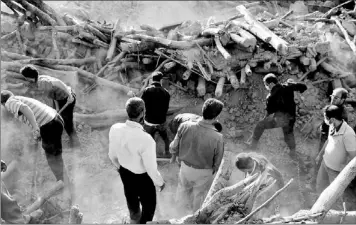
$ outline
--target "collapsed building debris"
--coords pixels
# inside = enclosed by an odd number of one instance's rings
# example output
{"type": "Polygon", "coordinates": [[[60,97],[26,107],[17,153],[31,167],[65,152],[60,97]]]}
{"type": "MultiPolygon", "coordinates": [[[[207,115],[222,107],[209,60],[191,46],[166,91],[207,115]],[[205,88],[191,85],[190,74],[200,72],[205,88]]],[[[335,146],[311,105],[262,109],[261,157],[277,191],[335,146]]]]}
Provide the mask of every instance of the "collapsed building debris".
{"type": "MultiPolygon", "coordinates": [[[[344,64],[340,64],[330,52],[332,47],[330,37],[338,36],[343,42],[343,47],[351,52],[355,58],[355,13],[338,7],[324,13],[316,12],[301,16],[293,16],[293,10],[276,16],[265,10],[261,15],[253,15],[248,9],[262,3],[257,2],[235,7],[237,16],[224,21],[214,21],[214,17],[203,21],[187,21],[157,29],[148,25],[141,25],[139,29],[125,29],[119,20],[114,24],[104,24],[88,20],[84,21],[69,15],[60,15],[41,0],[1,0],[15,13],[1,15],[13,18],[16,25],[9,33],[2,33],[1,42],[2,49],[1,86],[18,94],[31,96],[35,94],[19,72],[21,67],[27,64],[34,64],[41,74],[47,74],[79,86],[80,90],[79,95],[88,95],[100,86],[132,96],[139,95],[149,83],[151,71],[159,70],[168,76],[168,84],[176,87],[180,90],[193,93],[200,97],[214,96],[220,99],[227,91],[248,88],[249,80],[252,74],[262,74],[271,73],[295,75],[299,80],[309,79],[315,82],[323,82],[335,79],[342,81],[342,85],[348,89],[356,86],[355,73],[344,64]],[[321,69],[325,72],[320,76],[315,72],[321,69]]],[[[254,211],[253,202],[261,192],[260,188],[265,178],[262,174],[240,182],[230,187],[226,187],[226,182],[231,176],[230,160],[225,158],[206,200],[198,213],[178,220],[164,221],[172,223],[233,223],[245,218],[254,211]]],[[[90,114],[75,113],[75,121],[87,124],[94,128],[111,126],[115,121],[126,119],[126,112],[122,110],[106,110],[90,114]]],[[[290,223],[319,219],[324,216],[332,221],[343,213],[335,212],[324,215],[318,208],[311,214],[270,220],[259,218],[255,222],[273,222],[290,223]]],[[[317,123],[318,118],[301,108],[297,114],[306,117],[298,123],[308,135],[316,131],[315,127],[310,127],[317,123]]],[[[70,211],[70,223],[81,223],[82,217],[76,208],[70,211]]],[[[183,107],[171,106],[169,113],[175,112],[183,107]]],[[[344,219],[353,218],[351,212],[344,219]]],[[[304,100],[298,99],[301,106],[304,100]]],[[[254,222],[247,219],[241,222],[254,222]]]]}

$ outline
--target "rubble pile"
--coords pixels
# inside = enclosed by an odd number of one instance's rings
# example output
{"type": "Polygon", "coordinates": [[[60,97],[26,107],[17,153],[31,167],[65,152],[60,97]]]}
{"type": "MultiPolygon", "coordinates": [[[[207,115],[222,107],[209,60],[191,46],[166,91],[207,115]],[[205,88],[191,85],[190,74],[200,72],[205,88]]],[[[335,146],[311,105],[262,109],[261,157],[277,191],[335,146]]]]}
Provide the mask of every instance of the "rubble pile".
{"type": "MultiPolygon", "coordinates": [[[[84,99],[96,90],[102,89],[121,93],[130,96],[139,96],[148,85],[153,71],[161,71],[166,75],[162,85],[170,89],[190,93],[203,98],[215,97],[224,99],[228,104],[224,110],[230,115],[227,121],[228,137],[240,137],[245,124],[252,124],[264,116],[264,107],[255,104],[266,97],[261,77],[267,73],[276,73],[282,82],[291,79],[298,82],[308,80],[308,90],[302,95],[296,95],[298,121],[296,126],[305,132],[306,138],[315,137],[321,120],[320,110],[327,101],[325,97],[328,90],[325,85],[331,81],[334,86],[342,86],[350,90],[356,86],[356,23],[356,6],[351,10],[343,8],[344,4],[332,8],[332,4],[327,4],[319,11],[314,11],[305,15],[295,15],[295,11],[279,7],[277,3],[261,2],[240,3],[236,8],[236,16],[224,21],[216,21],[213,17],[200,21],[189,21],[168,25],[158,29],[149,25],[142,25],[138,28],[125,28],[119,19],[113,24],[85,19],[66,14],[60,15],[41,0],[1,0],[13,13],[2,12],[2,17],[11,18],[12,25],[1,30],[1,87],[12,91],[16,94],[30,96],[39,94],[29,88],[31,84],[22,77],[19,69],[26,64],[34,64],[41,74],[47,74],[58,78],[76,88],[76,93],[84,99]],[[235,102],[233,93],[241,93],[235,102]],[[334,47],[335,43],[341,47],[342,53],[334,47]]],[[[211,191],[198,214],[190,215],[179,223],[202,223],[259,222],[252,219],[240,222],[251,212],[254,201],[259,192],[264,176],[260,176],[248,181],[250,185],[244,188],[241,183],[233,186],[235,192],[231,192],[231,186],[220,190],[211,191]],[[220,200],[216,196],[222,197],[225,201],[220,200]]],[[[126,114],[125,110],[104,111],[89,109],[93,114],[75,114],[76,122],[84,122],[93,128],[110,125],[115,121],[125,118],[126,114]]],[[[80,216],[72,219],[72,223],[80,223],[80,216]]],[[[219,172],[228,174],[230,169],[219,172]]],[[[308,8],[316,8],[314,2],[308,8]]],[[[112,104],[108,101],[102,104],[112,104]]]]}

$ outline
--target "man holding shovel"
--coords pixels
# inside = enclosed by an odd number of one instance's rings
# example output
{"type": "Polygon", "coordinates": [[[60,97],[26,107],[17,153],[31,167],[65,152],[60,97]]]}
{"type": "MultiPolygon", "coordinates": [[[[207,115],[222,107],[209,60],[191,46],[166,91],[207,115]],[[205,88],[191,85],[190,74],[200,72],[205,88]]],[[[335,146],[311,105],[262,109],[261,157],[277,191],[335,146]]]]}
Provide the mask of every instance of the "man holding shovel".
{"type": "Polygon", "coordinates": [[[31,65],[26,65],[20,70],[21,74],[25,77],[25,79],[37,85],[37,89],[44,91],[48,98],[53,101],[53,108],[60,114],[64,121],[64,128],[69,136],[70,144],[71,149],[72,148],[81,146],[75,129],[73,121],[73,114],[76,101],[76,96],[72,89],[59,79],[50,76],[44,75],[40,75],[35,67],[31,65]]]}

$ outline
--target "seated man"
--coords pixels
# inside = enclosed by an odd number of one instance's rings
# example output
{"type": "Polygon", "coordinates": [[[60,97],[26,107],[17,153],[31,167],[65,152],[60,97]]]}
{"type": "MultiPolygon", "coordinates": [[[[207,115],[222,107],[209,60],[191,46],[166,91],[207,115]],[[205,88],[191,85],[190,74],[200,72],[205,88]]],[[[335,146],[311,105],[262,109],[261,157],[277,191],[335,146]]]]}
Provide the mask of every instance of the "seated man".
{"type": "MultiPolygon", "coordinates": [[[[169,122],[169,127],[171,131],[174,135],[177,133],[179,126],[183,123],[187,121],[198,121],[201,117],[201,116],[191,113],[181,113],[183,114],[179,114],[173,119],[169,122]]],[[[218,121],[214,121],[213,125],[218,132],[221,132],[222,130],[222,125],[218,121]]]]}

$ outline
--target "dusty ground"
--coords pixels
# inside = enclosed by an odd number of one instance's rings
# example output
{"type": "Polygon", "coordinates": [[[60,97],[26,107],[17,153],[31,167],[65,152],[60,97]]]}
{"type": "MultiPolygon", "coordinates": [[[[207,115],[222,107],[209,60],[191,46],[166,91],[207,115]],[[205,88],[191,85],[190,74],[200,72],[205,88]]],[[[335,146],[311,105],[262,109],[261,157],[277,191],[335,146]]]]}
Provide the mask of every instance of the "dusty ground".
{"type": "MultiPolygon", "coordinates": [[[[92,130],[87,126],[79,124],[77,128],[82,145],[81,149],[69,149],[65,143],[63,155],[69,174],[75,184],[76,201],[84,215],[83,223],[122,223],[128,215],[121,181],[118,175],[107,156],[107,136],[108,130],[92,130]]],[[[190,19],[194,20],[216,15],[217,20],[223,19],[233,16],[235,9],[229,2],[221,3],[203,1],[199,2],[184,1],[156,2],[145,1],[141,2],[132,1],[118,2],[74,2],[47,2],[58,11],[79,15],[95,20],[105,21],[112,24],[119,16],[128,27],[143,24],[147,24],[159,27],[163,25],[190,19]]],[[[39,193],[54,184],[55,180],[46,162],[43,151],[34,152],[27,147],[26,137],[12,124],[5,124],[2,120],[1,127],[1,150],[2,158],[8,162],[16,159],[20,161],[20,171],[15,179],[14,193],[21,205],[27,205],[31,200],[31,181],[34,175],[36,182],[36,192],[39,193]],[[33,162],[34,153],[38,162],[33,162]],[[32,166],[36,164],[36,169],[32,166]]],[[[262,84],[261,75],[254,74],[249,80],[251,88],[232,92],[223,99],[226,105],[220,121],[224,124],[224,132],[226,139],[226,150],[238,153],[245,147],[243,143],[250,136],[253,126],[263,115],[266,92],[262,84]]],[[[302,208],[306,200],[313,202],[316,196],[303,196],[299,190],[305,186],[305,182],[298,183],[297,167],[288,156],[281,129],[275,129],[264,133],[260,142],[261,153],[265,155],[275,166],[281,170],[286,182],[291,178],[295,178],[295,182],[280,196],[281,207],[278,211],[285,216],[290,215],[302,208]]],[[[158,194],[157,219],[165,219],[177,217],[179,213],[174,208],[172,201],[177,184],[178,170],[176,165],[160,163],[159,169],[167,183],[165,190],[158,194]]],[[[179,112],[189,112],[200,113],[203,100],[176,90],[172,89],[172,104],[187,105],[179,112]]],[[[311,87],[305,94],[301,95],[304,103],[312,110],[318,111],[326,103],[325,84],[321,84],[316,88],[311,87]],[[321,90],[319,94],[314,91],[321,90]]],[[[317,145],[316,139],[307,139],[299,132],[303,126],[298,125],[295,129],[298,152],[315,157],[317,145]]],[[[241,173],[234,171],[231,180],[231,184],[241,179],[241,173]]],[[[57,207],[65,209],[67,205],[66,201],[59,201],[57,207]]],[[[162,140],[158,139],[158,149],[161,150],[163,146],[162,140]]],[[[120,106],[124,99],[117,99],[120,106]]],[[[64,143],[68,136],[64,135],[64,143]]],[[[301,118],[306,121],[310,118],[301,118]]],[[[283,77],[284,82],[288,77],[283,77]]],[[[296,99],[300,99],[298,94],[296,99]]]]}

